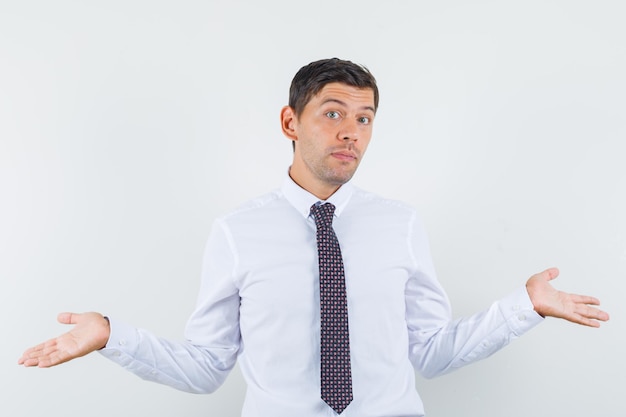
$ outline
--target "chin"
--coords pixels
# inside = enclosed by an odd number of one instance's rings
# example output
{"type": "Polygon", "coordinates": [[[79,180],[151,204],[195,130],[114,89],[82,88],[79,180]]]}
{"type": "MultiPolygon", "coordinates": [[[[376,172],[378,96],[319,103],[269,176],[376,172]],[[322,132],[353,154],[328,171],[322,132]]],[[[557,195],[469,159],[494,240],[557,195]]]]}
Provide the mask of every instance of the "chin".
{"type": "Polygon", "coordinates": [[[342,185],[350,181],[353,176],[354,172],[349,174],[343,175],[336,175],[331,178],[329,178],[329,182],[330,182],[335,185],[342,185]]]}
{"type": "Polygon", "coordinates": [[[320,171],[318,177],[326,183],[331,185],[340,186],[346,183],[351,180],[356,171],[356,167],[353,169],[346,170],[338,169],[327,169],[320,171]]]}

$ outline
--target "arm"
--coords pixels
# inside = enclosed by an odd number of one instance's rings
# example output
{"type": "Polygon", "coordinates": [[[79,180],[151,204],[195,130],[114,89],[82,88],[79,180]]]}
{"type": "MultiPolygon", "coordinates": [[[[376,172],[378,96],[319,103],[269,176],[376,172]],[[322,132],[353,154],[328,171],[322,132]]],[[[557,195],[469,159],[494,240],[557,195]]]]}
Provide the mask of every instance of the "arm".
{"type": "Polygon", "coordinates": [[[524,287],[520,287],[516,292],[494,303],[485,311],[452,321],[448,299],[443,289],[437,281],[429,250],[425,231],[420,223],[416,220],[411,239],[413,252],[415,256],[415,270],[406,288],[407,320],[409,335],[409,350],[410,358],[416,369],[426,377],[432,377],[446,373],[491,355],[541,322],[542,317],[551,316],[598,328],[600,322],[608,319],[608,314],[591,306],[600,304],[594,297],[568,294],[554,289],[549,282],[558,275],[558,269],[552,268],[532,276],[524,287]]]}
{"type": "MultiPolygon", "coordinates": [[[[601,322],[610,319],[607,313],[594,307],[600,303],[595,297],[571,294],[556,290],[550,283],[559,273],[555,267],[531,276],[525,287],[521,287],[515,292],[491,305],[487,310],[467,317],[451,320],[450,316],[421,313],[425,317],[419,325],[410,330],[412,343],[410,347],[411,357],[416,368],[426,377],[432,377],[446,373],[490,356],[531,329],[541,321],[541,317],[552,317],[561,318],[574,323],[592,327],[599,327],[601,322]]],[[[447,300],[440,298],[443,305],[447,300]]],[[[430,300],[437,300],[432,295],[430,300]]]]}
{"type": "Polygon", "coordinates": [[[59,316],[59,322],[76,325],[71,331],[27,350],[19,360],[19,365],[44,367],[53,366],[85,355],[96,350],[103,355],[143,379],[167,385],[186,392],[203,393],[212,392],[220,386],[234,365],[240,347],[239,322],[239,293],[233,282],[233,275],[235,259],[226,235],[225,227],[218,222],[210,235],[205,252],[201,287],[196,308],[187,325],[184,341],[172,341],[160,338],[145,330],[136,328],[113,318],[109,321],[97,313],[74,314],[65,312],[59,316]]]}
{"type": "MultiPolygon", "coordinates": [[[[508,296],[492,304],[488,309],[472,315],[453,320],[449,300],[437,278],[431,255],[425,228],[415,214],[410,225],[409,252],[413,257],[413,264],[405,290],[406,318],[409,341],[409,357],[415,369],[423,376],[429,378],[444,374],[487,357],[494,353],[535,326],[543,320],[541,316],[535,312],[526,290],[522,286],[508,296]]],[[[465,280],[472,280],[471,276],[466,276],[465,280]]]]}
{"type": "Polygon", "coordinates": [[[57,319],[61,323],[75,325],[73,329],[62,335],[30,348],[26,350],[17,363],[28,367],[35,366],[42,368],[54,366],[83,356],[104,347],[109,339],[110,329],[108,320],[98,313],[91,312],[82,314],[68,313],[60,313],[57,319]]]}

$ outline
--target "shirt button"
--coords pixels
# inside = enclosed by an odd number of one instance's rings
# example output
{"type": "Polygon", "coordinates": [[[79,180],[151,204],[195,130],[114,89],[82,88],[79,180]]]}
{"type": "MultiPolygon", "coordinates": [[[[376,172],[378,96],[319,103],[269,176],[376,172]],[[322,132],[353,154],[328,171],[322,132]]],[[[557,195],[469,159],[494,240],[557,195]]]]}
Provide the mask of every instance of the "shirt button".
{"type": "Polygon", "coordinates": [[[518,314],[518,320],[520,321],[524,321],[526,320],[526,316],[524,314],[520,314],[519,316],[518,314]]]}
{"type": "Polygon", "coordinates": [[[119,340],[118,344],[121,346],[122,346],[126,345],[126,341],[124,339],[120,339],[122,340],[119,340]]]}
{"type": "Polygon", "coordinates": [[[514,307],[513,305],[513,311],[518,311],[520,310],[520,306],[519,305],[515,305],[514,307]]]}
{"type": "Polygon", "coordinates": [[[113,356],[115,357],[119,357],[121,356],[121,352],[117,351],[115,351],[114,353],[113,351],[113,356]]]}

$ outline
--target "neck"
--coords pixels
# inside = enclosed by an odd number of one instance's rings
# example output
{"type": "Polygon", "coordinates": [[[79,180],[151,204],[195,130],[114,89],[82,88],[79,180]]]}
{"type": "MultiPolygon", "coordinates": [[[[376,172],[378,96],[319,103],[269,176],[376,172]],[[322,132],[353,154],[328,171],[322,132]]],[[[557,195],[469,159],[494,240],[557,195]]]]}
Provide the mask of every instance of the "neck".
{"type": "Polygon", "coordinates": [[[289,172],[289,176],[296,184],[302,188],[315,196],[319,199],[325,201],[337,191],[341,186],[340,184],[328,184],[322,183],[308,179],[304,176],[298,174],[297,170],[294,170],[293,167],[290,167],[289,172]]]}

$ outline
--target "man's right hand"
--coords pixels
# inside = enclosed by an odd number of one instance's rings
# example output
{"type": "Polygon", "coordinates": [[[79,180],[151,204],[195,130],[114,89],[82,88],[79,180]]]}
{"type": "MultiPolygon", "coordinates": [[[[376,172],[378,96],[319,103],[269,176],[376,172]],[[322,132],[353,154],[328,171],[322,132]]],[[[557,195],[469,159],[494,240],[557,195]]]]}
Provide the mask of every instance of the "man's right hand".
{"type": "Polygon", "coordinates": [[[68,313],[59,314],[57,320],[61,323],[75,325],[73,329],[66,333],[26,350],[17,363],[28,367],[37,366],[41,368],[54,366],[85,355],[96,350],[103,348],[109,339],[110,331],[109,321],[98,313],[91,312],[82,314],[68,313]]]}

